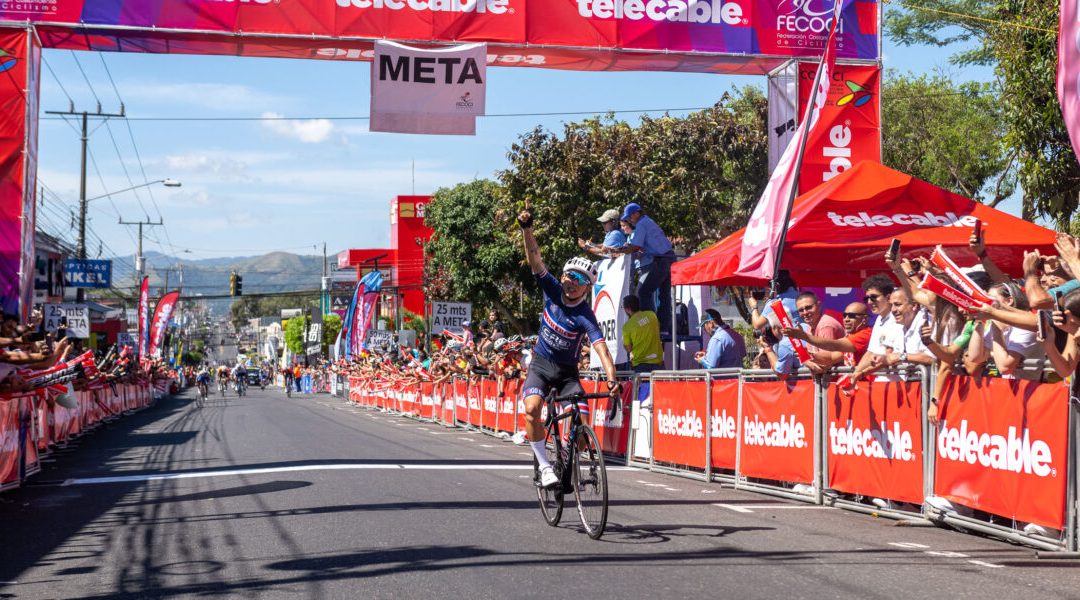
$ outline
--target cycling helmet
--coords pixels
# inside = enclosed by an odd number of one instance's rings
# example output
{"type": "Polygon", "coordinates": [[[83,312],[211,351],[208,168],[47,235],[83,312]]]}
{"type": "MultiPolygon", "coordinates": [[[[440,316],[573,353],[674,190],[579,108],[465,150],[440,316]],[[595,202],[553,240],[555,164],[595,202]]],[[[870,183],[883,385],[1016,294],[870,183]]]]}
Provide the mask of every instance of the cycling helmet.
{"type": "Polygon", "coordinates": [[[582,273],[587,277],[591,284],[595,284],[597,277],[597,268],[594,262],[583,257],[575,256],[566,262],[563,268],[563,272],[576,271],[582,273]]]}
{"type": "Polygon", "coordinates": [[[495,352],[500,352],[506,347],[509,342],[508,338],[501,338],[496,340],[494,344],[493,348],[495,352]]]}

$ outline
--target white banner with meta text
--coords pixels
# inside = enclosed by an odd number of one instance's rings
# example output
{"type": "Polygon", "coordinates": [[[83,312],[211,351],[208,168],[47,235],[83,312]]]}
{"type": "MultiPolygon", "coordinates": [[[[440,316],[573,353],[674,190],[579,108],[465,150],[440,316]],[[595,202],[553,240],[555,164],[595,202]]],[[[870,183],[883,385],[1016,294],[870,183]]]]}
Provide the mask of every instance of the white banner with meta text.
{"type": "Polygon", "coordinates": [[[487,47],[484,43],[469,44],[446,48],[422,49],[387,41],[376,41],[371,80],[372,84],[370,131],[420,134],[475,135],[475,117],[485,115],[487,47]]]}

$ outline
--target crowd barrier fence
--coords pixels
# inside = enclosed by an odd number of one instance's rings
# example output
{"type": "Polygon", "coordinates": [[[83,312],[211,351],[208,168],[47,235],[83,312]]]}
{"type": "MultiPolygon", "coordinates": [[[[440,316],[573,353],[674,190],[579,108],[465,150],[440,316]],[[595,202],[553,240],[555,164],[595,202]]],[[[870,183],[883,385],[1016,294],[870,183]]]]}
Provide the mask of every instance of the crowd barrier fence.
{"type": "Polygon", "coordinates": [[[110,387],[75,392],[77,407],[70,409],[47,402],[45,390],[0,396],[0,491],[19,487],[30,477],[41,471],[41,460],[55,448],[63,448],[71,441],[94,429],[103,422],[145,408],[153,402],[154,396],[150,384],[120,384],[114,389],[110,387]]]}
{"type": "MultiPolygon", "coordinates": [[[[862,381],[852,394],[840,393],[834,376],[816,377],[803,370],[782,381],[769,370],[656,371],[649,374],[620,373],[625,382],[622,406],[613,420],[606,420],[607,400],[591,401],[589,418],[606,453],[632,466],[704,481],[730,484],[739,489],[900,519],[923,520],[981,532],[1053,552],[1077,552],[1077,466],[1080,462],[1076,400],[1071,401],[1066,382],[950,375],[939,401],[939,424],[931,426],[926,417],[935,376],[927,368],[885,373],[862,381]]],[[[351,376],[345,384],[348,401],[448,426],[466,428],[504,437],[524,430],[524,407],[520,396],[520,380],[504,381],[475,377],[392,390],[351,376]]],[[[587,392],[604,390],[603,374],[584,372],[581,380],[587,392]]]]}

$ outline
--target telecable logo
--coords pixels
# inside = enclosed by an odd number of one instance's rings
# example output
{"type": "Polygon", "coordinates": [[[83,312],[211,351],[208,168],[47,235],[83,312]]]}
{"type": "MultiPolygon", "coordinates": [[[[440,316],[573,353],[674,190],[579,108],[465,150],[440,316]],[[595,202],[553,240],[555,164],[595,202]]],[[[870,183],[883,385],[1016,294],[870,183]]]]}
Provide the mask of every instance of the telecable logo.
{"type": "Polygon", "coordinates": [[[419,12],[462,13],[490,14],[500,15],[514,12],[510,5],[510,0],[336,0],[337,6],[343,8],[402,10],[406,9],[419,12]]]}
{"type": "Polygon", "coordinates": [[[579,15],[588,18],[641,21],[711,24],[724,24],[732,26],[746,26],[750,24],[741,5],[732,0],[577,0],[579,15]]]}
{"type": "Polygon", "coordinates": [[[970,429],[967,419],[960,421],[960,428],[950,427],[944,422],[937,436],[938,456],[942,459],[987,467],[992,469],[1016,473],[1033,474],[1039,477],[1056,476],[1058,471],[1052,467],[1053,458],[1050,446],[1045,440],[1031,439],[1029,430],[1025,428],[1018,434],[1018,427],[1009,427],[1006,435],[982,433],[970,429]]]}

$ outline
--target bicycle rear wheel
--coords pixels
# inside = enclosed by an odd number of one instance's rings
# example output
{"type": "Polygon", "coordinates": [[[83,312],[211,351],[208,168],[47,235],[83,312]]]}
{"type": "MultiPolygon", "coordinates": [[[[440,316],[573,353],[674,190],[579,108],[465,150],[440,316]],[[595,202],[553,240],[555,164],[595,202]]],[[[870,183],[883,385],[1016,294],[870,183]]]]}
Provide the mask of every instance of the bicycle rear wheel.
{"type": "MultiPolygon", "coordinates": [[[[554,489],[545,489],[537,485],[536,489],[541,511],[546,522],[551,526],[557,526],[561,519],[564,503],[564,495],[561,491],[561,483],[554,489]]],[[[562,477],[562,466],[558,461],[558,448],[553,449],[546,446],[547,454],[557,476],[562,477]]],[[[539,480],[539,464],[534,455],[534,486],[539,480]]]]}
{"type": "Polygon", "coordinates": [[[594,431],[588,425],[580,425],[578,429],[579,447],[573,460],[573,486],[581,522],[590,538],[599,539],[605,530],[608,508],[608,494],[606,472],[603,456],[598,439],[594,431]],[[580,440],[584,440],[583,446],[580,440]]]}

